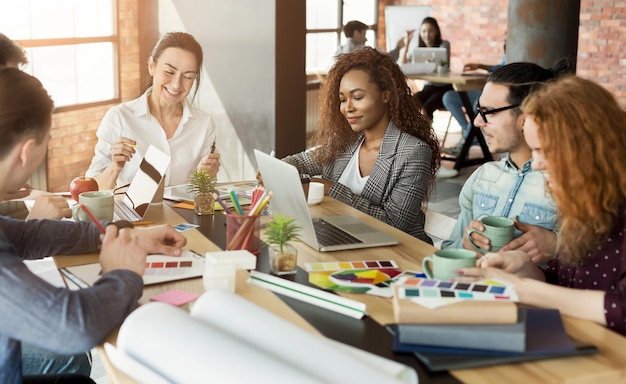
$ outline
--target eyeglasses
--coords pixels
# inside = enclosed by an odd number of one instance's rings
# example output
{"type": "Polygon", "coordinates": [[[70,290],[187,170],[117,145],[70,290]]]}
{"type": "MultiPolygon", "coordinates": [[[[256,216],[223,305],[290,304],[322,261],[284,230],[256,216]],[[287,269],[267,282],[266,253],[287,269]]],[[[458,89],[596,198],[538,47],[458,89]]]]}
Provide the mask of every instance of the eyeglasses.
{"type": "Polygon", "coordinates": [[[486,125],[488,122],[486,115],[494,114],[500,112],[518,107],[521,104],[516,104],[503,107],[489,110],[483,110],[480,104],[478,100],[476,105],[479,115],[480,115],[486,125]]]}

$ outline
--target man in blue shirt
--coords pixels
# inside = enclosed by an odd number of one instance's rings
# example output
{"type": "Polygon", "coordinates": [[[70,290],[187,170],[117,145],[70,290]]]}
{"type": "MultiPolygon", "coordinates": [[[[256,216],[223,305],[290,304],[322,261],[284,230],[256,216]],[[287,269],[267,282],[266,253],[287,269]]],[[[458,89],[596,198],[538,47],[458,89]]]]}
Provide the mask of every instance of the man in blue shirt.
{"type": "MultiPolygon", "coordinates": [[[[491,151],[495,153],[506,153],[503,159],[486,163],[477,169],[464,184],[459,199],[461,211],[450,238],[442,243],[442,248],[462,248],[472,249],[465,239],[466,232],[472,227],[481,231],[485,228],[479,220],[486,216],[502,216],[514,219],[516,227],[515,239],[500,250],[520,249],[527,252],[535,262],[541,262],[551,257],[555,252],[557,220],[556,205],[547,191],[542,173],[531,169],[532,157],[531,150],[524,140],[523,131],[523,116],[519,106],[535,86],[552,78],[569,69],[566,62],[562,62],[552,69],[545,69],[533,63],[515,63],[504,66],[491,74],[478,101],[478,113],[474,121],[475,125],[481,128],[491,151]]],[[[475,244],[486,250],[490,249],[489,239],[474,232],[472,238],[475,244]]]]}

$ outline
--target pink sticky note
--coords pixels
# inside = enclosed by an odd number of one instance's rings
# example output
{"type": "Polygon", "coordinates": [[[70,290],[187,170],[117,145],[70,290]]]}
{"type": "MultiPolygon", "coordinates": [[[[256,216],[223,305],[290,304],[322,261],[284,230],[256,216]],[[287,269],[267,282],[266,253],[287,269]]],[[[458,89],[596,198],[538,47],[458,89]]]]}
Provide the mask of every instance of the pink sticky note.
{"type": "Polygon", "coordinates": [[[199,295],[187,292],[175,290],[171,290],[155,296],[150,298],[151,301],[158,301],[168,303],[176,306],[180,306],[196,299],[200,296],[199,295]]]}

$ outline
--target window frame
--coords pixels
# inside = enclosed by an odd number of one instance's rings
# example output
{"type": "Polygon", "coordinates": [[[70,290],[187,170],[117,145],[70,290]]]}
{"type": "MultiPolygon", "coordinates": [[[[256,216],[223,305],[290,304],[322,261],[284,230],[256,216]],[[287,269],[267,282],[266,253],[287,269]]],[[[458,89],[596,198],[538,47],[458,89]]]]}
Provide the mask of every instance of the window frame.
{"type": "MultiPolygon", "coordinates": [[[[336,46],[338,47],[341,43],[341,38],[343,30],[344,6],[344,0],[336,0],[337,6],[337,21],[336,19],[337,27],[335,28],[319,28],[309,29],[308,26],[305,30],[305,41],[307,36],[309,35],[325,33],[335,33],[336,37],[336,46]]],[[[374,17],[375,23],[371,25],[368,25],[371,31],[373,31],[374,35],[373,47],[376,48],[378,45],[378,18],[379,0],[374,0],[374,17]]],[[[307,73],[313,73],[311,68],[306,68],[307,73]]]]}
{"type": "Polygon", "coordinates": [[[115,97],[92,102],[74,104],[55,107],[54,113],[73,111],[115,103],[121,103],[120,48],[118,10],[118,0],[112,0],[112,15],[111,15],[113,26],[113,35],[107,35],[84,37],[74,37],[41,39],[16,39],[15,41],[21,45],[24,49],[57,46],[73,46],[85,44],[104,43],[111,43],[113,46],[113,84],[115,91],[115,97]]]}

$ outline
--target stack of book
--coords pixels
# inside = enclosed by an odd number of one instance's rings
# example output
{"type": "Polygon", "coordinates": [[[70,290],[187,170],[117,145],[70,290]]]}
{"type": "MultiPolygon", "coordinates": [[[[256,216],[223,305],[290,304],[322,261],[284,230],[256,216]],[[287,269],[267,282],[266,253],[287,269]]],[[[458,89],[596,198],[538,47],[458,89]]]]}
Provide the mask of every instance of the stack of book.
{"type": "Polygon", "coordinates": [[[413,353],[430,371],[438,371],[499,364],[592,353],[598,352],[594,346],[577,342],[569,338],[565,331],[559,311],[555,309],[517,307],[515,303],[510,301],[484,300],[463,300],[432,308],[421,305],[410,299],[402,286],[394,286],[394,311],[396,323],[386,326],[393,335],[393,350],[397,353],[413,353]]]}

